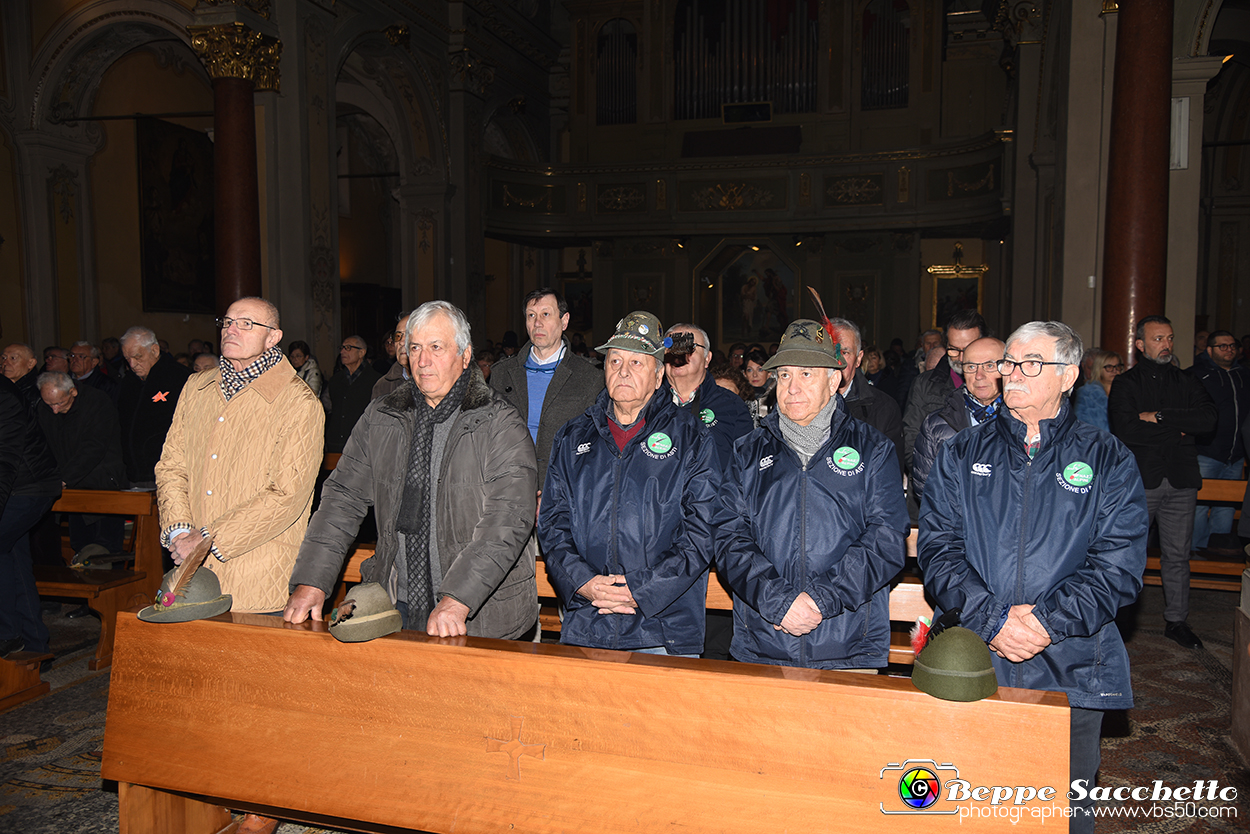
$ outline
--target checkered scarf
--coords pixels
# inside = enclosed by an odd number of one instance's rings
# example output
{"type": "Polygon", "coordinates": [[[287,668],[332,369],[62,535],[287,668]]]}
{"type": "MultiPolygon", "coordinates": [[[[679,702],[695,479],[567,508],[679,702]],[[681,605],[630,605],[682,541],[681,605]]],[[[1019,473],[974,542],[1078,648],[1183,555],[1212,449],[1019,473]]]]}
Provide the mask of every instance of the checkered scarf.
{"type": "Polygon", "coordinates": [[[266,351],[255,361],[240,371],[236,371],[228,360],[222,362],[220,366],[220,386],[224,397],[228,401],[248,385],[277,364],[283,357],[281,350],[275,346],[266,351]]]}

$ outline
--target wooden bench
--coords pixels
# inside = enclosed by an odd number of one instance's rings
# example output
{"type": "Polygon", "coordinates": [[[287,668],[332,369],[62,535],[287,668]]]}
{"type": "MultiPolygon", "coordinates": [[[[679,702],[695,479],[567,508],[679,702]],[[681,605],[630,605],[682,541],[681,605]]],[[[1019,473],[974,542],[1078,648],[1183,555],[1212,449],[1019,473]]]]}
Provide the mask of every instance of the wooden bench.
{"type": "MultiPolygon", "coordinates": [[[[892,633],[889,662],[909,665],[915,661],[908,633],[919,616],[932,616],[933,606],[926,600],[923,586],[918,577],[904,572],[892,588],[890,595],[890,620],[895,627],[892,633]]],[[[544,564],[540,559],[536,572],[537,590],[541,605],[539,623],[543,632],[559,633],[560,621],[557,605],[557,594],[548,577],[544,564]]],[[[360,565],[374,554],[374,545],[358,545],[350,555],[345,566],[342,579],[332,599],[332,605],[337,606],[343,599],[346,585],[361,582],[360,565]]],[[[722,582],[713,568],[710,572],[707,595],[706,608],[713,610],[732,610],[732,594],[722,582]]],[[[915,561],[917,531],[913,527],[906,541],[908,560],[915,561]]]]}
{"type": "MultiPolygon", "coordinates": [[[[486,832],[688,832],[692,834],[755,834],[784,831],[914,832],[920,824],[899,796],[900,777],[922,756],[944,782],[957,775],[974,786],[1052,786],[1055,798],[1026,802],[1016,825],[1007,817],[976,819],[977,831],[1053,831],[1067,822],[1028,813],[1067,805],[1069,714],[1064,695],[1006,688],[974,704],[941,701],[919,692],[908,679],[674,658],[543,644],[460,638],[442,640],[407,631],[359,644],[338,643],[320,623],[284,624],[278,618],[239,614],[180,624],[144,624],[128,611],[120,614],[104,741],[102,778],[118,782],[120,830],[129,834],[203,834],[230,829],[229,807],[323,827],[365,831],[486,832]],[[1028,755],[1004,755],[1028,738],[1028,755]]],[[[943,791],[920,827],[937,832],[961,830],[960,808],[990,803],[952,802],[943,791]]]]}
{"type": "Polygon", "coordinates": [[[134,518],[134,569],[79,569],[35,565],[36,584],[41,595],[81,599],[101,616],[101,631],[95,656],[88,664],[91,671],[109,667],[112,658],[114,641],[114,621],[119,610],[150,603],[159,589],[163,574],[159,525],[154,492],[77,490],[65,490],[53,507],[53,512],[64,512],[130,516],[134,518]]]}
{"type": "MultiPolygon", "coordinates": [[[[1191,573],[1190,586],[1194,588],[1236,591],[1241,589],[1241,573],[1250,566],[1250,562],[1243,556],[1227,560],[1209,559],[1191,559],[1189,564],[1191,573]]],[[[1234,518],[1240,518],[1240,508],[1246,492],[1247,482],[1239,480],[1204,479],[1203,486],[1198,493],[1198,502],[1203,503],[1234,503],[1238,507],[1234,518]]],[[[1160,560],[1155,549],[1148,553],[1146,572],[1142,580],[1148,585],[1161,585],[1160,560]]]]}

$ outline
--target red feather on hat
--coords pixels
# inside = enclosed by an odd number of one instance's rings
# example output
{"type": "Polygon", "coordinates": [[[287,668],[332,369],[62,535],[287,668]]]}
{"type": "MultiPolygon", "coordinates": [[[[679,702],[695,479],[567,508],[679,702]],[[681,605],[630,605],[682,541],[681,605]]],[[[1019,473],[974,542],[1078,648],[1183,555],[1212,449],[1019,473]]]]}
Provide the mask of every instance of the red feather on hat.
{"type": "Polygon", "coordinates": [[[815,288],[809,286],[808,288],[814,300],[820,315],[822,325],[830,337],[834,345],[840,345],[840,332],[832,323],[826,312],[819,294],[815,288]]]}

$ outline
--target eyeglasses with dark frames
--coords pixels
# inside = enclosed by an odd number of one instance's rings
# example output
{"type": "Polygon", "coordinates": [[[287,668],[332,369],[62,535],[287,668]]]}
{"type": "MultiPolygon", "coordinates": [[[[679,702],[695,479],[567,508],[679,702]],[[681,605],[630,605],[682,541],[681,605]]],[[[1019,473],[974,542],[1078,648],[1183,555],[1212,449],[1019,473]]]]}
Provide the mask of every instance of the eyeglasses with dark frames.
{"type": "Polygon", "coordinates": [[[220,317],[215,320],[215,325],[224,331],[228,329],[232,325],[236,325],[240,331],[250,331],[256,326],[264,327],[273,330],[277,330],[277,327],[272,326],[244,318],[238,318],[220,317]]]}
{"type": "Polygon", "coordinates": [[[1016,361],[1005,359],[996,361],[997,369],[1002,376],[1007,377],[1018,367],[1023,375],[1027,377],[1036,377],[1040,375],[1043,366],[1065,366],[1073,364],[1064,362],[1031,360],[1016,361]]]}

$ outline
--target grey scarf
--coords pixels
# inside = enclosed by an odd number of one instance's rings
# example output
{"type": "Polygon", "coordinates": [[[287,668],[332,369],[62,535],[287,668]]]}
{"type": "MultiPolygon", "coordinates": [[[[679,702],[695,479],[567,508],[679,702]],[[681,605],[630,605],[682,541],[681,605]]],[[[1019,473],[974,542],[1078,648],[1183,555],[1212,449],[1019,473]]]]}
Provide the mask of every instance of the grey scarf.
{"type": "Polygon", "coordinates": [[[783,414],[779,415],[779,423],[783,439],[799,456],[804,467],[830,437],[832,416],[836,408],[836,396],[834,396],[807,426],[802,426],[791,420],[783,414]]]}

